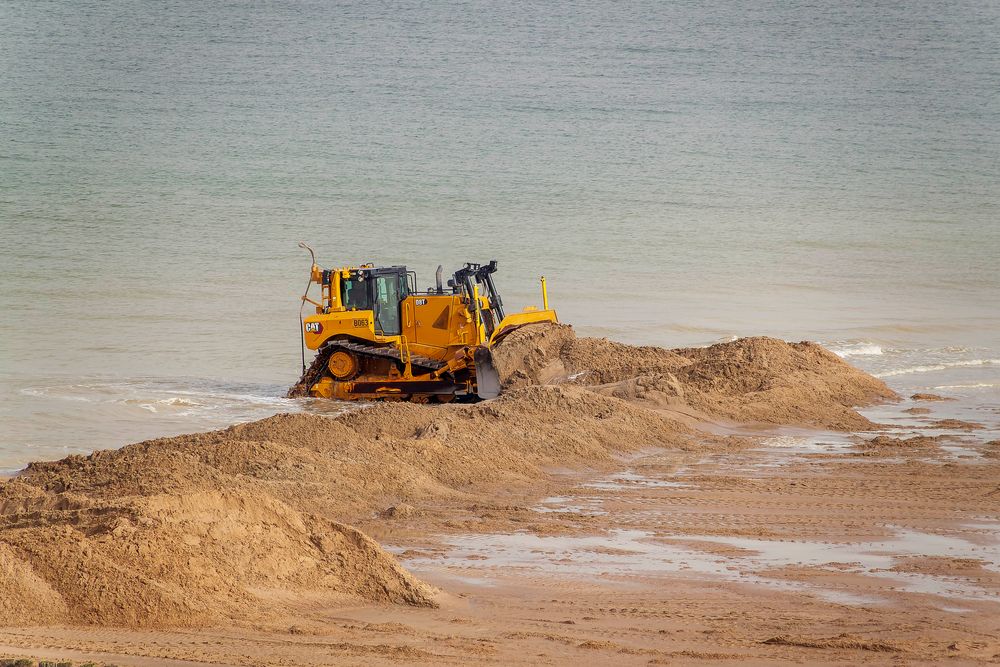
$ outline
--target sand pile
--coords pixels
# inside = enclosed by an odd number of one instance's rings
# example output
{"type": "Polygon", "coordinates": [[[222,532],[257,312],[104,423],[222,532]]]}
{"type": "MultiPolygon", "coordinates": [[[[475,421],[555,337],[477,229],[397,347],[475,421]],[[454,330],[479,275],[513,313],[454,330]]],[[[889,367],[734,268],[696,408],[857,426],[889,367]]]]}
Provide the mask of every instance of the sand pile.
{"type": "Polygon", "coordinates": [[[883,382],[846,363],[838,356],[811,342],[790,343],[770,338],[748,338],[704,348],[676,350],[677,354],[686,357],[691,363],[677,371],[677,376],[688,390],[688,401],[701,409],[737,420],[785,424],[800,424],[845,430],[870,428],[875,425],[851,408],[897,396],[883,382]]]}
{"type": "Polygon", "coordinates": [[[626,345],[605,339],[577,338],[571,326],[555,324],[539,324],[519,329],[508,335],[493,351],[494,362],[505,388],[561,382],[571,379],[587,385],[616,382],[642,375],[671,372],[690,362],[672,351],[656,347],[626,345]]]}
{"type": "Polygon", "coordinates": [[[65,622],[154,627],[272,620],[308,604],[356,600],[423,605],[433,604],[432,591],[400,569],[393,558],[363,534],[337,520],[368,516],[394,502],[440,498],[481,499],[486,492],[533,485],[554,465],[611,465],[614,453],[647,446],[694,446],[685,439],[686,429],[670,419],[578,387],[533,387],[515,391],[491,403],[432,407],[407,404],[382,404],[335,419],[305,415],[283,415],[215,432],[162,439],[31,466],[18,478],[0,486],[0,625],[65,622]]]}
{"type": "Polygon", "coordinates": [[[304,601],[345,602],[360,600],[430,605],[432,591],[405,572],[375,542],[348,526],[295,510],[269,494],[228,488],[175,495],[161,494],[101,501],[87,496],[47,491],[23,482],[9,482],[1,491],[4,506],[0,529],[0,623],[7,625],[70,623],[149,627],[211,624],[226,620],[257,621],[299,608],[304,601]]]}
{"type": "Polygon", "coordinates": [[[512,333],[496,350],[496,363],[508,390],[500,399],[473,405],[378,404],[333,419],[307,415],[283,415],[218,431],[156,440],[54,462],[33,464],[18,478],[0,485],[0,625],[67,623],[138,626],[186,626],[225,623],[268,623],[306,608],[348,600],[432,606],[434,591],[404,572],[376,543],[344,522],[372,519],[388,506],[422,505],[434,500],[479,501],[519,491],[538,491],[552,467],[612,468],[621,452],[657,446],[700,450],[733,444],[689,429],[693,414],[853,428],[870,424],[849,406],[892,396],[885,386],[815,345],[756,338],[699,349],[638,348],[596,339],[577,339],[569,326],[530,327],[512,333]]]}
{"type": "Polygon", "coordinates": [[[805,425],[844,430],[870,429],[874,425],[851,408],[895,397],[894,393],[881,381],[857,369],[813,342],[790,343],[766,337],[747,338],[703,348],[674,349],[629,346],[604,339],[577,338],[569,325],[542,325],[523,328],[509,335],[495,353],[495,363],[505,388],[538,383],[568,382],[589,386],[600,392],[661,407],[680,409],[746,422],[805,425]]]}

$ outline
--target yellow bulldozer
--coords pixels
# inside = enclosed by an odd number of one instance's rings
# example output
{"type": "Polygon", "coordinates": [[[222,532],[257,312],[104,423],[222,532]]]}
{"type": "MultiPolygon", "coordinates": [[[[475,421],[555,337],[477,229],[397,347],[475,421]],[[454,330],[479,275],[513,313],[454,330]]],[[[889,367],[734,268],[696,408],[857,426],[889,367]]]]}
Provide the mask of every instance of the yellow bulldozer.
{"type": "Polygon", "coordinates": [[[558,322],[555,311],[549,309],[545,278],[541,278],[542,309],[530,305],[519,313],[506,315],[492,276],[498,268],[495,260],[483,265],[470,263],[455,272],[444,286],[441,265],[437,269],[435,285],[422,292],[417,289],[416,273],[403,266],[376,267],[372,264],[326,270],[317,265],[314,251],[307,244],[299,243],[312,257],[310,275],[300,309],[302,348],[302,378],[288,392],[289,397],[306,396],[347,400],[406,400],[418,402],[472,401],[497,397],[502,387],[492,361],[491,347],[514,329],[541,322],[558,322]],[[309,298],[309,292],[314,283],[320,286],[319,301],[309,298]],[[306,365],[306,349],[317,351],[311,365],[306,365]],[[315,306],[315,313],[305,317],[305,304],[315,306]]]}

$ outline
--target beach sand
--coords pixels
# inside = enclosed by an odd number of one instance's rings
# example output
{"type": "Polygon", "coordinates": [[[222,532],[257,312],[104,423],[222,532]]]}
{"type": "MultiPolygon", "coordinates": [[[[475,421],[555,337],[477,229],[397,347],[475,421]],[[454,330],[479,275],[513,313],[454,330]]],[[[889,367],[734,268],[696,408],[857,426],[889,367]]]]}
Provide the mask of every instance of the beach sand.
{"type": "Polygon", "coordinates": [[[473,662],[556,664],[713,664],[721,662],[977,662],[1000,660],[1000,561],[996,539],[1000,501],[1000,446],[965,424],[940,424],[932,400],[909,432],[879,427],[853,407],[898,400],[889,388],[816,345],[755,338],[691,349],[632,348],[602,339],[577,339],[568,326],[518,330],[497,350],[496,361],[507,390],[499,400],[473,405],[430,406],[382,403],[337,418],[285,414],[215,432],[143,442],[117,450],[33,464],[0,491],[0,654],[128,664],[466,664],[473,662]]]}

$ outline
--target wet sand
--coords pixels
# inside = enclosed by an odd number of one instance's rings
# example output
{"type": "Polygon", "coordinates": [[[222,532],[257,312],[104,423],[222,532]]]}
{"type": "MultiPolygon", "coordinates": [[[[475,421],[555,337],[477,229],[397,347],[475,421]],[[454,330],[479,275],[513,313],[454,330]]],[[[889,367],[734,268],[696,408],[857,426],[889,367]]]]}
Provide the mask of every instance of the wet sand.
{"type": "MultiPolygon", "coordinates": [[[[885,404],[867,414],[893,426],[861,434],[799,427],[746,427],[723,417],[697,422],[675,400],[663,400],[654,414],[682,415],[656,445],[635,441],[651,417],[603,395],[604,382],[589,389],[514,390],[506,402],[441,419],[409,406],[369,412],[347,420],[353,431],[378,440],[373,449],[351,449],[352,454],[416,448],[414,458],[453,460],[479,441],[458,428],[468,418],[480,438],[513,432],[529,442],[518,450],[495,450],[507,473],[477,469],[436,479],[450,488],[382,485],[365,497],[360,487],[337,512],[397,557],[410,576],[437,589],[422,589],[373,555],[375,581],[394,583],[381,598],[355,584],[356,598],[333,603],[328,596],[285,590],[256,591],[275,613],[178,628],[176,619],[146,627],[107,623],[91,628],[61,623],[0,629],[0,653],[67,659],[93,658],[120,664],[510,664],[686,664],[807,662],[976,664],[1000,660],[1000,450],[994,422],[979,430],[948,423],[947,404],[927,401],[885,404]],[[589,441],[560,440],[561,429],[598,432],[617,405],[611,431],[625,440],[605,451],[589,441]],[[406,589],[427,595],[434,606],[394,603],[406,589]],[[558,406],[565,419],[545,430],[530,410],[549,415],[558,406]],[[561,443],[529,465],[518,458],[547,442],[561,443]],[[543,440],[517,431],[534,423],[543,440]],[[914,405],[931,411],[914,418],[914,405]]],[[[247,470],[268,459],[256,439],[293,432],[306,439],[322,432],[304,417],[243,427],[213,441],[233,456],[256,455],[241,470],[240,483],[285,472],[309,486],[313,479],[293,466],[320,465],[319,459],[291,459],[292,470],[247,470]]],[[[37,467],[33,483],[48,487],[71,479],[78,494],[110,493],[97,464],[37,467]]],[[[213,442],[207,435],[152,444],[120,456],[145,461],[161,449],[203,452],[213,442]]],[[[170,477],[193,462],[165,473],[179,492],[190,493],[190,480],[170,477]]],[[[213,452],[215,471],[237,465],[213,452]]],[[[858,420],[835,408],[832,423],[858,420]]],[[[382,471],[394,479],[415,463],[382,471]]],[[[297,497],[282,485],[283,493],[284,502],[295,504],[297,497]]],[[[109,471],[122,471],[117,455],[109,471]]]]}
{"type": "Polygon", "coordinates": [[[517,495],[488,504],[443,503],[419,508],[405,518],[372,518],[360,527],[397,553],[407,570],[442,589],[437,609],[374,605],[312,610],[289,622],[286,633],[248,629],[161,631],[50,628],[0,630],[0,651],[54,658],[92,657],[123,664],[439,664],[498,663],[712,664],[728,660],[761,664],[781,662],[915,663],[948,660],[950,665],[996,661],[1000,652],[1000,579],[997,512],[1000,507],[1000,447],[966,439],[949,440],[962,450],[942,446],[873,454],[854,438],[830,434],[811,438],[783,435],[767,437],[749,449],[703,456],[656,450],[622,462],[618,471],[592,476],[564,475],[556,495],[537,500],[517,495]]]}

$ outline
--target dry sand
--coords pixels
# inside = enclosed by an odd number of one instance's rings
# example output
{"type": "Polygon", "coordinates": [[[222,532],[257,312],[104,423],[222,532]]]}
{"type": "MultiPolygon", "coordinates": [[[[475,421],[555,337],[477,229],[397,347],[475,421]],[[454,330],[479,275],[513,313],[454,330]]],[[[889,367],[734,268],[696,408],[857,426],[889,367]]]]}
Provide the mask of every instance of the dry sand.
{"type": "Polygon", "coordinates": [[[604,339],[576,338],[570,326],[556,325],[548,327],[526,327],[511,334],[495,353],[495,362],[505,388],[569,381],[608,395],[640,402],[647,407],[668,408],[699,416],[702,420],[723,417],[742,422],[804,425],[842,430],[869,429],[874,425],[851,408],[896,397],[884,383],[859,371],[814,342],[789,343],[769,338],[749,338],[708,347],[668,350],[652,347],[633,347],[604,339]]]}
{"type": "MultiPolygon", "coordinates": [[[[507,390],[499,400],[473,405],[378,404],[337,418],[282,415],[216,432],[163,439],[32,466],[0,487],[0,652],[142,664],[166,660],[244,664],[352,664],[428,662],[647,663],[787,660],[984,659],[999,655],[995,599],[965,600],[973,618],[897,591],[899,581],[878,579],[848,561],[837,567],[751,555],[767,546],[732,539],[877,542],[892,539],[896,525],[933,534],[960,521],[995,515],[1000,504],[995,447],[986,443],[978,466],[962,465],[951,458],[948,436],[843,438],[835,455],[774,458],[753,434],[780,423],[845,432],[876,428],[852,407],[895,398],[887,387],[814,344],[755,338],[696,349],[633,348],[604,340],[576,338],[569,327],[524,328],[508,337],[494,355],[507,390]],[[878,606],[856,606],[847,598],[878,595],[878,606]],[[378,544],[392,545],[407,569],[378,544]]],[[[960,579],[986,591],[1000,591],[1000,578],[982,555],[914,554],[881,565],[895,577],[960,579]]]]}

